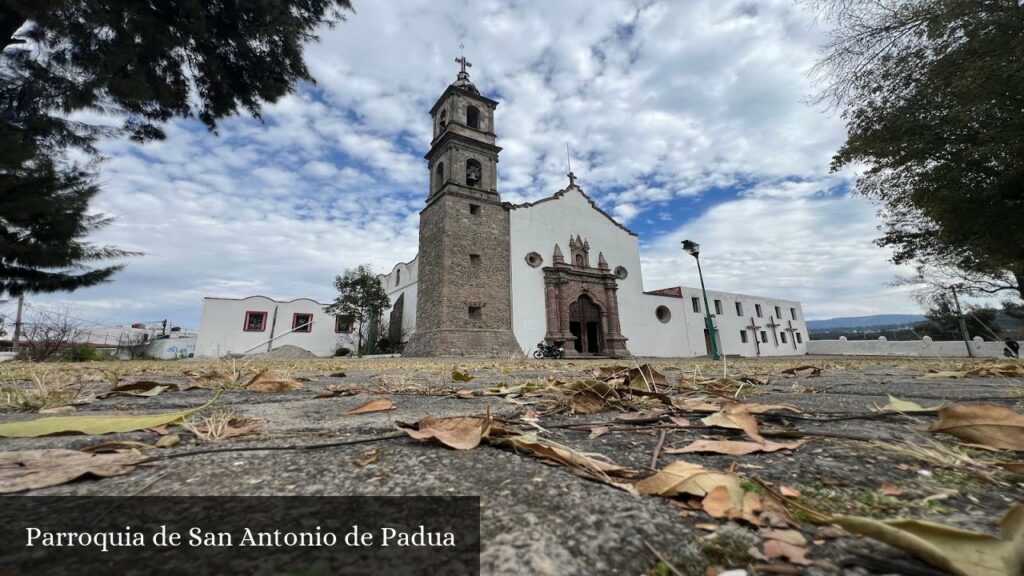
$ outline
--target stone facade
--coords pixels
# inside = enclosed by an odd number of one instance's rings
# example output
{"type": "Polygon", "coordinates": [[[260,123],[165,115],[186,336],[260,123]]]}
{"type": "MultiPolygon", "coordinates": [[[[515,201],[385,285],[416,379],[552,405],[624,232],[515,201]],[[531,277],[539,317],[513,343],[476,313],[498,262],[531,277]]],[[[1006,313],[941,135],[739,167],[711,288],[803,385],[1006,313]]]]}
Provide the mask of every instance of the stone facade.
{"type": "Polygon", "coordinates": [[[497,103],[480,95],[463,70],[456,82],[446,90],[431,111],[436,134],[426,157],[431,176],[431,187],[426,206],[420,215],[419,248],[419,286],[415,332],[404,349],[404,356],[480,355],[489,356],[519,353],[520,348],[512,334],[509,259],[509,215],[497,191],[497,163],[500,150],[494,143],[493,113],[497,103]]]}
{"type": "Polygon", "coordinates": [[[589,266],[589,243],[579,237],[570,238],[570,262],[566,263],[559,245],[554,246],[552,265],[544,268],[545,302],[547,326],[545,341],[549,343],[563,342],[567,357],[594,355],[618,357],[631,355],[625,345],[627,339],[622,335],[619,314],[617,278],[610,270],[603,254],[599,254],[597,268],[589,266]]]}

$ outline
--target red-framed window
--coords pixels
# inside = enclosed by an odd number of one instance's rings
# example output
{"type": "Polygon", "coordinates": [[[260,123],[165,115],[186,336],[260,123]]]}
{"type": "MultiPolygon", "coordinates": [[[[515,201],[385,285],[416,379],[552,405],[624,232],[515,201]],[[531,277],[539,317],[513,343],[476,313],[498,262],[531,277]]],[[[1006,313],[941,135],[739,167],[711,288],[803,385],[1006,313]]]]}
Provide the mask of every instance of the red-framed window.
{"type": "Polygon", "coordinates": [[[335,333],[348,333],[352,332],[353,328],[353,323],[351,318],[343,316],[339,316],[335,318],[335,333]]]}
{"type": "Polygon", "coordinates": [[[294,313],[293,316],[292,328],[294,332],[311,332],[313,320],[313,314],[309,313],[294,313]]]}
{"type": "Polygon", "coordinates": [[[266,330],[268,313],[265,311],[246,311],[243,327],[243,331],[262,332],[266,330]]]}

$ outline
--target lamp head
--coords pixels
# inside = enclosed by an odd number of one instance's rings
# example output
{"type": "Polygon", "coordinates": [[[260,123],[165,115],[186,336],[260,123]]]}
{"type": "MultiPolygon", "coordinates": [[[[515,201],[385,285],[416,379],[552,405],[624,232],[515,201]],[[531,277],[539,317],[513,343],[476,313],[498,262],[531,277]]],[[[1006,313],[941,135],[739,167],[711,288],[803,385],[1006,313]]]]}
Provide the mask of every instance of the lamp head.
{"type": "Polygon", "coordinates": [[[698,243],[688,240],[682,241],[682,246],[684,250],[696,258],[699,257],[700,247],[698,243]]]}

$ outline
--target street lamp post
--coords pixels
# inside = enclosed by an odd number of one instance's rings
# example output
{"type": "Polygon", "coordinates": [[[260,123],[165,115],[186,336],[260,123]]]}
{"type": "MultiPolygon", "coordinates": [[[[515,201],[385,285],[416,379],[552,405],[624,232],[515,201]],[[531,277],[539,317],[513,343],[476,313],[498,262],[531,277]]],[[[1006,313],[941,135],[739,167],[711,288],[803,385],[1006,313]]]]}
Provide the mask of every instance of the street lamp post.
{"type": "Polygon", "coordinates": [[[701,268],[699,259],[700,245],[687,239],[682,242],[683,249],[694,257],[697,263],[698,271],[704,303],[706,329],[708,333],[711,346],[711,355],[713,360],[721,360],[721,355],[719,351],[713,317],[709,305],[701,268]]]}

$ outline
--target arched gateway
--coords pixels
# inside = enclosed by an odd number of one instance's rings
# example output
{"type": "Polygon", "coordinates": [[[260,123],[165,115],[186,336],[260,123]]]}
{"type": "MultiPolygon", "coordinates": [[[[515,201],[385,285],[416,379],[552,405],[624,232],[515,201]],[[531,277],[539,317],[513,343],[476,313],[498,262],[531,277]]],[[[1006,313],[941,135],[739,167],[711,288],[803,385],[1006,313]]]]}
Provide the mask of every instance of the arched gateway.
{"type": "Polygon", "coordinates": [[[610,271],[603,254],[599,254],[597,268],[589,266],[589,243],[578,236],[569,240],[571,262],[567,264],[559,246],[554,247],[552,266],[543,268],[544,273],[547,328],[545,339],[548,343],[564,342],[567,357],[592,356],[625,356],[630,355],[625,345],[626,339],[621,333],[618,311],[617,292],[617,277],[610,271]]]}

